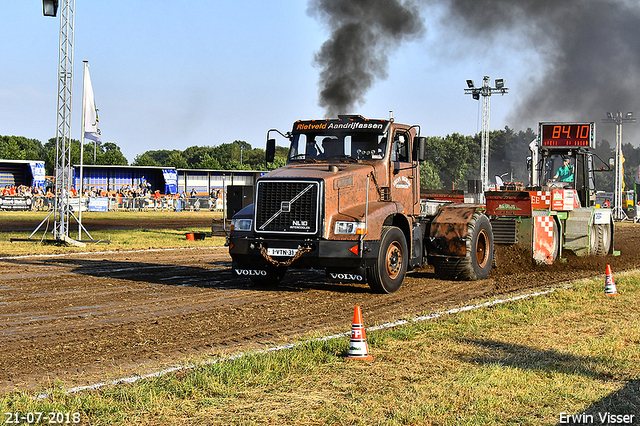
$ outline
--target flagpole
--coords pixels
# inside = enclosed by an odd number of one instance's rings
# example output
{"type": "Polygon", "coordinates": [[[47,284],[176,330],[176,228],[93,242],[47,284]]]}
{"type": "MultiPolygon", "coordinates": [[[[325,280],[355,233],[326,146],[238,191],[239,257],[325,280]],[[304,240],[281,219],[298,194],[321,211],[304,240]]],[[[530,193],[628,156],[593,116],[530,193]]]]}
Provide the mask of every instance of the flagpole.
{"type": "Polygon", "coordinates": [[[85,121],[86,95],[86,76],[88,68],[88,61],[84,60],[83,85],[82,108],[82,114],[80,144],[80,190],[79,205],[78,232],[78,240],[81,241],[82,237],[82,215],[83,189],[83,164],[84,142],[85,121]]]}

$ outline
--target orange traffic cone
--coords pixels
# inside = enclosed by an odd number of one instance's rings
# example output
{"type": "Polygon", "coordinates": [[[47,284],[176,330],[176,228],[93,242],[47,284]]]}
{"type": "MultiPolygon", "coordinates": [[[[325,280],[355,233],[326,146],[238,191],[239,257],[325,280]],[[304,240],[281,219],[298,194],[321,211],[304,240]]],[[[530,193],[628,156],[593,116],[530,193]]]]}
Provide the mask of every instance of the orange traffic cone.
{"type": "Polygon", "coordinates": [[[356,359],[373,361],[373,358],[369,354],[368,346],[364,329],[361,310],[360,306],[355,306],[349,350],[347,359],[356,359]]]}
{"type": "Polygon", "coordinates": [[[615,284],[610,266],[611,265],[607,265],[606,267],[605,288],[605,295],[618,295],[617,289],[615,284]]]}

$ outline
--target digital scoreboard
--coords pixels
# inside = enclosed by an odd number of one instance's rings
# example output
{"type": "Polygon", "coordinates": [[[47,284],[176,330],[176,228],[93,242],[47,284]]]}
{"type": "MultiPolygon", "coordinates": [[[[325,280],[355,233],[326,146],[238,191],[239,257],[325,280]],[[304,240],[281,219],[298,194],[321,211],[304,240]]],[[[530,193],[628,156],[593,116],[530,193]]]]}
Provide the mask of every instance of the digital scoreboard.
{"type": "Polygon", "coordinates": [[[539,135],[541,147],[545,148],[567,148],[586,147],[595,148],[595,125],[592,121],[591,123],[539,123],[539,135]]]}

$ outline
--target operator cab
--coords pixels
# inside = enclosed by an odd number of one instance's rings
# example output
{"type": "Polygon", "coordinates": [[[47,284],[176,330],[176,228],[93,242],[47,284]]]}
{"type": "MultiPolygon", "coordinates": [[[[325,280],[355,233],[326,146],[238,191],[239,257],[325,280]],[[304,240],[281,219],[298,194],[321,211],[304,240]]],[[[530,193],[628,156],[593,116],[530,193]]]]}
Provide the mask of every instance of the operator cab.
{"type": "Polygon", "coordinates": [[[571,151],[559,153],[555,152],[549,152],[543,153],[543,163],[541,179],[542,185],[549,188],[564,189],[575,189],[576,169],[576,161],[575,157],[571,151]]]}
{"type": "Polygon", "coordinates": [[[315,162],[338,161],[376,161],[383,160],[386,154],[386,143],[387,139],[383,133],[364,133],[360,132],[350,133],[320,132],[322,133],[301,133],[293,135],[289,152],[288,162],[315,162]]]}
{"type": "MultiPolygon", "coordinates": [[[[539,190],[568,189],[575,190],[582,206],[589,206],[595,203],[594,155],[595,143],[595,123],[573,123],[541,122],[539,125],[538,138],[529,145],[533,155],[528,167],[531,173],[531,185],[539,190]]],[[[609,169],[600,168],[604,171],[609,169]]]]}

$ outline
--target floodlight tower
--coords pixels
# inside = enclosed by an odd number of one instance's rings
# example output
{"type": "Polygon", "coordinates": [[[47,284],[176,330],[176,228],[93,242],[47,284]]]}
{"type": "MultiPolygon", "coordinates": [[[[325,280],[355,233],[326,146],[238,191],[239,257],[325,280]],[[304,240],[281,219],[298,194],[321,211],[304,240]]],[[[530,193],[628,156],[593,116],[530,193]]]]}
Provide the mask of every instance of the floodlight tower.
{"type": "Polygon", "coordinates": [[[635,123],[637,120],[633,116],[633,112],[627,112],[625,116],[619,111],[615,113],[607,112],[607,118],[602,120],[605,123],[616,123],[616,156],[615,163],[616,167],[615,174],[615,192],[614,190],[615,206],[613,212],[614,218],[620,220],[624,220],[627,216],[622,207],[623,203],[623,176],[622,153],[622,131],[623,123],[626,122],[635,123]]]}
{"type": "Polygon", "coordinates": [[[483,102],[482,122],[481,145],[481,157],[480,172],[482,184],[482,188],[481,201],[484,201],[484,192],[488,189],[489,183],[488,172],[489,152],[489,132],[490,104],[489,100],[491,95],[495,93],[499,93],[503,95],[508,92],[508,88],[504,87],[504,79],[495,79],[495,87],[490,87],[490,76],[484,76],[482,87],[475,87],[473,80],[466,80],[468,88],[465,89],[465,94],[471,94],[474,100],[479,100],[481,95],[483,102]]]}
{"type": "MultiPolygon", "coordinates": [[[[61,0],[60,17],[60,40],[58,83],[56,152],[55,175],[54,227],[53,232],[55,240],[68,240],[69,220],[69,192],[72,186],[71,151],[70,147],[72,100],[74,20],[75,0],[61,0]]],[[[43,15],[55,17],[58,10],[59,0],[43,0],[43,15]]]]}

